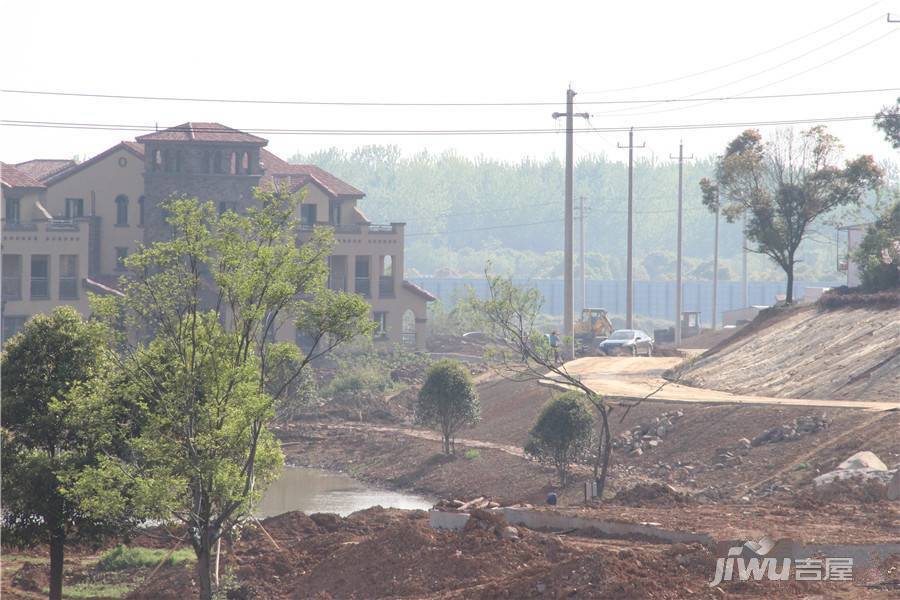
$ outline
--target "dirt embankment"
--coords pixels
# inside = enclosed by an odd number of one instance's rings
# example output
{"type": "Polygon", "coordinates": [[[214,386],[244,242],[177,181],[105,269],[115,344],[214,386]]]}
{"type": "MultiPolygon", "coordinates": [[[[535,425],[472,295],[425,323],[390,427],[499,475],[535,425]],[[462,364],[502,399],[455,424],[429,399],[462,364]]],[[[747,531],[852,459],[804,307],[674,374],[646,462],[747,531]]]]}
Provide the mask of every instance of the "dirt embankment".
{"type": "Polygon", "coordinates": [[[900,309],[848,304],[828,311],[816,305],[781,310],[773,314],[764,313],[740,332],[676,372],[678,383],[748,395],[846,400],[897,401],[900,397],[900,309]]]}
{"type": "MultiPolygon", "coordinates": [[[[430,528],[426,514],[420,511],[407,512],[374,508],[345,517],[288,513],[262,522],[275,544],[256,526],[248,526],[236,542],[223,544],[222,567],[236,575],[237,587],[228,596],[236,598],[308,598],[331,599],[376,598],[494,599],[499,598],[598,598],[631,599],[722,598],[731,594],[755,598],[786,597],[888,597],[884,592],[871,595],[848,582],[789,582],[725,583],[720,590],[706,585],[715,569],[715,558],[711,550],[698,544],[660,544],[566,536],[509,527],[500,516],[477,513],[462,532],[438,531],[430,528]]],[[[168,568],[128,597],[132,600],[182,599],[191,595],[194,587],[189,569],[168,568]]]]}

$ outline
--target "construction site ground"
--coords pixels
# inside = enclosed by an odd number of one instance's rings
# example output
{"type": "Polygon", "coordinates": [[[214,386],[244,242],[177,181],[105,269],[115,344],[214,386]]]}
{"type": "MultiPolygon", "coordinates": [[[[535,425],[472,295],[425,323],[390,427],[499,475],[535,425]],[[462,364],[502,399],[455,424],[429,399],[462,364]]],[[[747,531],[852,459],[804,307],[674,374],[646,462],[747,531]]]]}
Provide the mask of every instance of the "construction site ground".
{"type": "MultiPolygon", "coordinates": [[[[739,384],[720,392],[670,384],[629,410],[625,405],[659,387],[676,358],[590,358],[567,365],[621,404],[611,411],[613,439],[657,419],[671,420],[669,431],[641,453],[615,448],[605,501],[585,507],[582,483],[593,476],[589,465],[575,468],[573,484],[560,489],[553,470],[528,459],[521,450],[544,403],[559,390],[536,382],[513,382],[488,372],[477,377],[482,419],[456,438],[456,456],[442,456],[439,434],[413,426],[410,417],[414,388],[379,402],[379,418],[361,422],[323,412],[277,429],[288,463],[344,472],[361,479],[438,498],[491,498],[502,504],[531,503],[538,510],[710,535],[718,541],[785,537],[800,543],[868,544],[900,542],[900,507],[877,488],[852,481],[823,491],[812,481],[858,451],[872,451],[891,469],[900,464],[900,411],[891,407],[890,385],[863,379],[895,376],[869,367],[891,364],[892,349],[882,347],[876,314],[851,313],[853,330],[871,326],[878,352],[857,349],[855,362],[842,366],[846,372],[863,373],[851,382],[765,388],[765,402],[728,401],[732,393],[747,394],[739,384]],[[789,440],[747,445],[773,428],[788,426],[811,417],[823,426],[789,440]],[[823,397],[781,404],[781,397],[814,393],[823,397]],[[543,506],[550,491],[559,494],[559,507],[543,506]],[[673,389],[684,396],[666,399],[662,393],[673,389]]],[[[433,530],[423,512],[372,509],[347,517],[290,513],[262,521],[224,545],[223,564],[237,580],[235,598],[710,598],[890,598],[900,591],[900,556],[854,573],[855,582],[737,582],[709,588],[715,562],[714,550],[698,544],[673,544],[645,538],[613,539],[587,531],[559,533],[518,528],[518,539],[504,539],[492,522],[458,532],[433,530]]],[[[800,360],[781,354],[798,379],[812,381],[811,370],[839,368],[829,360],[813,357],[804,340],[814,332],[791,338],[787,327],[810,328],[805,309],[785,313],[764,327],[749,326],[680,372],[682,376],[694,367],[715,371],[716,355],[740,377],[739,361],[753,361],[753,352],[740,350],[769,327],[781,326],[781,337],[798,340],[800,360]]],[[[183,598],[197,591],[188,565],[132,573],[132,598],[183,598]]],[[[38,598],[47,568],[34,562],[40,551],[12,558],[4,548],[3,593],[9,597],[38,598]]],[[[96,551],[74,548],[67,559],[72,582],[95,577],[96,551]]],[[[889,311],[873,311],[886,322],[896,317],[889,311]]],[[[761,369],[778,369],[761,358],[761,369]]]]}

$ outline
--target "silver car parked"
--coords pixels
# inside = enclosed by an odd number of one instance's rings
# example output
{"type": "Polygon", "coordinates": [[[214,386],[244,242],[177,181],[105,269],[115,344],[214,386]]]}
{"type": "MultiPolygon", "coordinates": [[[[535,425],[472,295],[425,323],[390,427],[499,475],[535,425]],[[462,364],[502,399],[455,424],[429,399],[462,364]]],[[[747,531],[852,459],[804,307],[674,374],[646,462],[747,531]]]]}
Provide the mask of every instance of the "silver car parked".
{"type": "Polygon", "coordinates": [[[599,344],[598,351],[609,356],[624,355],[636,356],[641,355],[652,356],[653,346],[653,339],[645,332],[641,330],[625,329],[615,331],[605,340],[599,344]]]}

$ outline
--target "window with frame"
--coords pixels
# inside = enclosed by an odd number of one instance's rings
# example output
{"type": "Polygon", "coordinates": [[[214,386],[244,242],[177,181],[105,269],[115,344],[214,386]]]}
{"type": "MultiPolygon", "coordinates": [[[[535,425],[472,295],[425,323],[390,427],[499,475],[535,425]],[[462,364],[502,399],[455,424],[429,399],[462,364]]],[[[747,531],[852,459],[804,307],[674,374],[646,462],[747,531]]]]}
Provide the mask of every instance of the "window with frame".
{"type": "Polygon", "coordinates": [[[69,300],[78,298],[78,255],[60,255],[59,280],[59,296],[60,300],[69,300]]]}
{"type": "Polygon", "coordinates": [[[31,255],[31,262],[30,295],[31,299],[49,299],[49,255],[31,255]]]}
{"type": "Polygon", "coordinates": [[[121,194],[115,198],[116,210],[116,226],[128,226],[128,196],[121,194]]]}
{"type": "Polygon", "coordinates": [[[376,328],[375,335],[381,337],[387,336],[388,313],[383,311],[375,311],[373,314],[373,319],[376,324],[376,328]]]}
{"type": "Polygon", "coordinates": [[[5,221],[10,224],[18,224],[20,221],[20,199],[16,198],[5,198],[5,221]]]}
{"type": "Polygon", "coordinates": [[[84,216],[84,202],[83,198],[65,198],[65,217],[68,219],[76,218],[84,216]]]}
{"type": "Polygon", "coordinates": [[[2,259],[2,298],[5,300],[20,300],[22,296],[22,256],[19,254],[3,254],[2,259]]]}
{"type": "Polygon", "coordinates": [[[301,224],[306,225],[315,225],[317,218],[317,206],[314,204],[301,204],[301,224]]]}
{"type": "Polygon", "coordinates": [[[339,201],[335,200],[329,200],[329,222],[334,225],[339,225],[341,222],[341,206],[339,201]]]}
{"type": "Polygon", "coordinates": [[[115,247],[116,259],[115,270],[125,270],[125,261],[128,256],[128,247],[115,247]]]}
{"type": "Polygon", "coordinates": [[[370,287],[370,275],[369,271],[370,267],[369,256],[357,256],[355,259],[355,292],[365,297],[369,297],[371,292],[370,287]]]}
{"type": "Polygon", "coordinates": [[[138,200],[139,214],[139,221],[138,226],[144,226],[145,218],[145,196],[140,196],[138,200]]]}

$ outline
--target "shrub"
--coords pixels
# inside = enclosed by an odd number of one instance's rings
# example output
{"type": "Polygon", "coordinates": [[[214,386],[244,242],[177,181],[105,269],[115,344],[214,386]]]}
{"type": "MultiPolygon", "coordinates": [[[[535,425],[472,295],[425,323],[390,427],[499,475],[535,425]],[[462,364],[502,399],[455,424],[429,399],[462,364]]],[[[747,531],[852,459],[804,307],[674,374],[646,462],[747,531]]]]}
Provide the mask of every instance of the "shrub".
{"type": "Polygon", "coordinates": [[[477,449],[468,449],[464,454],[464,458],[470,460],[474,460],[480,458],[480,451],[477,449]]]}
{"type": "Polygon", "coordinates": [[[455,453],[455,437],[458,430],[464,426],[472,424],[479,419],[480,407],[478,398],[468,370],[459,362],[451,360],[441,360],[432,364],[427,370],[425,383],[419,392],[415,411],[417,424],[439,429],[443,437],[443,450],[445,454],[455,453]]]}
{"type": "Polygon", "coordinates": [[[530,432],[529,439],[524,448],[525,452],[540,462],[554,466],[557,472],[561,486],[566,486],[568,482],[569,468],[572,463],[589,461],[595,444],[594,419],[591,410],[582,393],[573,391],[560,395],[549,401],[544,407],[535,425],[530,432]]]}
{"type": "Polygon", "coordinates": [[[155,567],[165,558],[164,566],[171,566],[194,560],[194,552],[189,548],[176,551],[166,558],[169,553],[167,549],[153,549],[139,546],[131,547],[120,544],[103,554],[97,564],[98,571],[117,571],[145,567],[155,567]]]}
{"type": "Polygon", "coordinates": [[[393,386],[388,372],[384,369],[377,365],[361,364],[354,367],[344,366],[335,376],[327,387],[326,394],[331,397],[340,398],[349,398],[366,392],[383,393],[393,386]]]}

